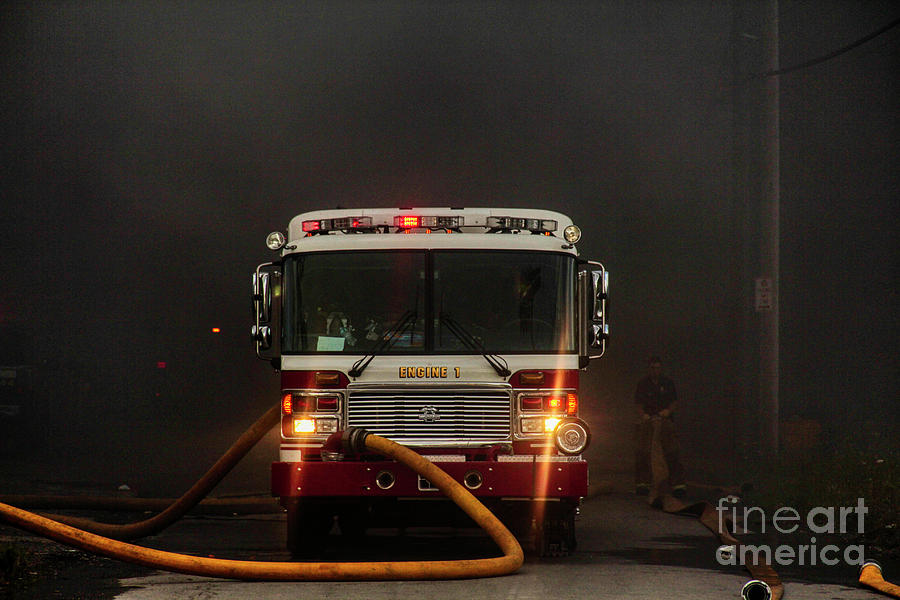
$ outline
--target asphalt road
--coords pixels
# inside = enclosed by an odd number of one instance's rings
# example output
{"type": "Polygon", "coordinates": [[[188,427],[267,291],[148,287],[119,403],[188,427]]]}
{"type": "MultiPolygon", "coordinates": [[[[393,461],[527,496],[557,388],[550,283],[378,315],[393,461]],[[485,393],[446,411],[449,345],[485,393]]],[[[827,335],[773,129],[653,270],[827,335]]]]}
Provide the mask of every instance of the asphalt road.
{"type": "MultiPolygon", "coordinates": [[[[425,582],[307,583],[237,582],[166,573],[91,557],[1,526],[0,541],[27,543],[51,559],[37,562],[31,584],[5,590],[12,598],[121,598],[125,600],[239,598],[366,598],[502,598],[529,599],[592,598],[617,599],[678,598],[709,599],[737,598],[749,575],[739,567],[723,566],[716,562],[717,540],[695,519],[663,514],[623,489],[586,501],[579,522],[579,547],[572,557],[541,560],[531,556],[517,574],[493,579],[425,582]]],[[[232,517],[189,517],[142,543],[155,548],[227,558],[273,561],[289,560],[284,547],[284,518],[279,514],[232,517]]],[[[350,545],[334,534],[322,558],[335,561],[370,560],[454,559],[494,555],[493,543],[478,531],[443,528],[420,528],[401,533],[390,529],[371,531],[362,543],[350,545]]],[[[853,568],[816,566],[805,569],[794,566],[781,573],[786,582],[786,600],[831,598],[874,599],[878,595],[856,587],[853,568]]]]}

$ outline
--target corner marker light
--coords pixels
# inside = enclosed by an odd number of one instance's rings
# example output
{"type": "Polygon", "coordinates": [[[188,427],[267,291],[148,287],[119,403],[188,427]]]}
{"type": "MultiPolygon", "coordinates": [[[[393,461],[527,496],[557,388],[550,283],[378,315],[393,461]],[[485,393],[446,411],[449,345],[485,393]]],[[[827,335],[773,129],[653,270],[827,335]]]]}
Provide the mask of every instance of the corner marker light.
{"type": "Polygon", "coordinates": [[[563,234],[565,240],[570,243],[573,244],[577,243],[581,237],[581,231],[579,227],[575,225],[569,225],[564,229],[563,234]]]}

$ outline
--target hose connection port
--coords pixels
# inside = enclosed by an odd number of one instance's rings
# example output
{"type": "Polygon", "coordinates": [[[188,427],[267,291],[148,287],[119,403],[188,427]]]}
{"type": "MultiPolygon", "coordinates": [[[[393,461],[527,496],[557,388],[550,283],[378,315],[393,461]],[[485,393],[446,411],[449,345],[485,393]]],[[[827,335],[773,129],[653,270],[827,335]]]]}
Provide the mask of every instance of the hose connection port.
{"type": "Polygon", "coordinates": [[[467,488],[471,490],[475,490],[481,487],[483,483],[483,478],[482,474],[478,471],[473,470],[466,473],[463,479],[464,484],[467,488]]]}
{"type": "Polygon", "coordinates": [[[772,592],[770,586],[765,582],[758,580],[751,580],[744,585],[741,591],[742,600],[771,600],[772,596],[772,592]]]}
{"type": "Polygon", "coordinates": [[[395,483],[395,477],[393,473],[386,470],[381,470],[377,475],[375,480],[376,484],[380,489],[385,490],[391,489],[395,483]]]}

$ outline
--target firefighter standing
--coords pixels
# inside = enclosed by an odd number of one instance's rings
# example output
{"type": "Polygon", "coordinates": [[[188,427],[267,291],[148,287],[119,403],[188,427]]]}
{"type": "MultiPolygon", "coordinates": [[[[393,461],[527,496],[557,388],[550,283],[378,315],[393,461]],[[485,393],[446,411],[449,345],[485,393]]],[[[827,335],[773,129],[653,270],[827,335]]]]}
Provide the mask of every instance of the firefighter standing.
{"type": "Polygon", "coordinates": [[[659,356],[652,356],[648,361],[648,375],[639,381],[635,393],[635,400],[638,417],[635,438],[636,464],[636,492],[640,495],[647,495],[651,488],[652,477],[651,468],[651,455],[654,424],[658,423],[659,427],[660,444],[668,467],[669,476],[668,481],[675,497],[684,497],[686,490],[683,468],[679,458],[679,451],[673,416],[677,401],[677,394],[673,381],[662,375],[662,365],[659,356]]]}

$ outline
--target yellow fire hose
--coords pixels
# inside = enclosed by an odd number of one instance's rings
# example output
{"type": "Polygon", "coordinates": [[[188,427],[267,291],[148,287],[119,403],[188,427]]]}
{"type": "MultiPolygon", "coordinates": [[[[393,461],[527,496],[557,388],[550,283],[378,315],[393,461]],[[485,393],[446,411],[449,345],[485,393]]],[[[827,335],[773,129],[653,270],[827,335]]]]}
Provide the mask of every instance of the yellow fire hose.
{"type": "MultiPolygon", "coordinates": [[[[118,540],[139,538],[159,532],[191,510],[279,420],[279,407],[273,407],[251,426],[188,492],[156,516],[137,523],[122,525],[100,523],[86,519],[56,515],[54,520],[0,502],[0,518],[15,526],[89,552],[153,568],[204,576],[256,580],[377,580],[454,579],[498,576],[514,572],[522,565],[524,557],[519,543],[503,524],[462,486],[429,461],[411,450],[381,437],[357,429],[353,436],[358,445],[403,463],[434,484],[489,534],[503,552],[502,557],[448,561],[414,561],[351,563],[312,563],[243,561],[207,558],[161,551],[126,543],[118,540]]],[[[661,425],[657,420],[654,424],[651,457],[654,485],[651,503],[669,513],[694,515],[725,544],[733,545],[739,552],[740,542],[726,531],[719,531],[717,514],[713,506],[705,502],[687,505],[667,493],[663,483],[669,476],[659,437],[661,425]]],[[[785,590],[778,576],[769,563],[746,565],[756,580],[748,582],[741,594],[746,598],[768,598],[780,600],[785,590]]],[[[861,568],[858,582],[888,596],[900,598],[900,587],[883,579],[881,566],[870,561],[861,568]]]]}
{"type": "MultiPolygon", "coordinates": [[[[152,498],[75,495],[43,495],[11,494],[0,496],[0,502],[23,508],[44,510],[50,509],[87,510],[129,512],[161,512],[177,501],[177,498],[152,498]]],[[[198,503],[192,510],[193,514],[218,515],[279,513],[283,510],[272,496],[252,495],[227,497],[207,498],[198,503]]]]}
{"type": "MultiPolygon", "coordinates": [[[[652,422],[651,467],[653,486],[650,498],[650,503],[668,513],[694,516],[724,544],[735,547],[735,552],[740,552],[740,541],[730,534],[726,526],[723,532],[719,527],[718,514],[713,506],[707,502],[701,502],[690,505],[684,503],[668,493],[665,482],[668,478],[668,467],[663,452],[661,440],[661,418],[654,418],[652,422]]],[[[780,600],[784,592],[783,585],[777,573],[767,561],[760,560],[754,552],[752,562],[744,565],[759,584],[760,589],[765,590],[765,595],[759,597],[780,600]]],[[[745,597],[748,589],[745,585],[745,597]]],[[[756,589],[754,585],[749,589],[756,589]]]]}
{"type": "Polygon", "coordinates": [[[860,583],[884,594],[896,598],[900,598],[900,586],[884,580],[881,567],[878,563],[871,561],[864,564],[860,570],[859,581],[860,583]]]}
{"type": "MultiPolygon", "coordinates": [[[[407,580],[475,578],[505,575],[518,570],[525,558],[517,540],[502,523],[467,490],[434,464],[416,453],[385,438],[357,430],[357,439],[368,449],[404,464],[435,485],[491,536],[503,552],[503,557],[439,561],[398,561],[345,563],[335,562],[311,563],[242,561],[200,557],[157,550],[131,544],[95,534],[0,502],[0,518],[18,527],[85,551],[153,568],[202,576],[251,580],[313,581],[336,580],[407,580]]],[[[149,531],[158,526],[162,519],[154,522],[152,526],[143,524],[158,517],[137,524],[128,533],[149,531]]],[[[254,427],[271,420],[273,412],[269,411],[254,427]]],[[[191,503],[183,497],[176,504],[186,505],[191,503]]],[[[278,417],[277,406],[273,416],[278,417]]]]}
{"type": "Polygon", "coordinates": [[[231,470],[244,455],[280,421],[280,406],[274,406],[265,413],[248,429],[235,442],[197,482],[183,495],[166,509],[150,518],[139,522],[127,524],[112,524],[96,522],[90,519],[64,515],[49,515],[53,520],[106,537],[121,540],[132,540],[156,534],[178,520],[186,513],[196,506],[231,470]]]}
{"type": "MultiPolygon", "coordinates": [[[[741,542],[729,533],[727,525],[724,531],[720,530],[718,514],[714,507],[706,501],[689,505],[685,504],[668,493],[665,483],[668,478],[668,468],[663,452],[660,438],[661,422],[657,417],[652,424],[651,469],[653,481],[650,503],[668,513],[694,516],[719,539],[722,544],[733,546],[736,554],[741,557],[741,542]]],[[[772,566],[766,560],[758,560],[758,553],[751,553],[754,561],[744,565],[754,578],[745,585],[741,595],[747,600],[781,600],[784,594],[784,588],[779,576],[772,566]]],[[[900,587],[883,579],[881,567],[875,562],[868,562],[860,568],[859,583],[889,596],[900,598],[900,587]]]]}

